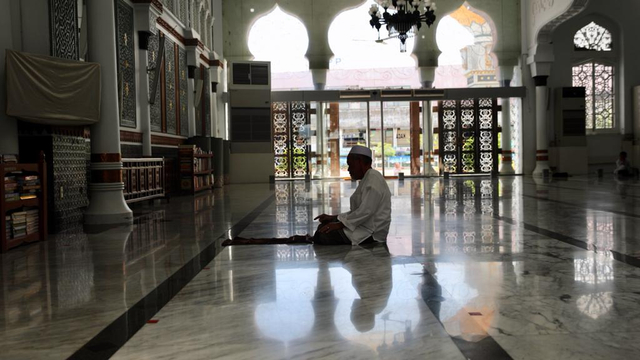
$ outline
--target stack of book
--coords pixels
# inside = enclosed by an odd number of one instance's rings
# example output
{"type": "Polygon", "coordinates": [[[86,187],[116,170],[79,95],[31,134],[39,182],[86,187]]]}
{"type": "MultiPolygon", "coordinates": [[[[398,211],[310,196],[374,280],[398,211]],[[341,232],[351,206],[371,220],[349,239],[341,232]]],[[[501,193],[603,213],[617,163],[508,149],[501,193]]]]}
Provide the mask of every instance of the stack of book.
{"type": "Polygon", "coordinates": [[[189,172],[193,171],[193,164],[191,156],[196,150],[196,145],[180,145],[179,149],[180,159],[180,168],[181,172],[189,172]]]}
{"type": "Polygon", "coordinates": [[[12,216],[8,215],[5,218],[6,239],[11,239],[12,237],[12,228],[11,217],[12,216]]]}
{"type": "Polygon", "coordinates": [[[13,238],[23,237],[27,235],[27,215],[26,211],[18,211],[20,212],[15,212],[11,214],[12,230],[13,238]]]}
{"type": "Polygon", "coordinates": [[[27,234],[33,234],[38,232],[39,228],[39,209],[36,208],[32,209],[26,210],[26,230],[27,234]]]}
{"type": "Polygon", "coordinates": [[[40,188],[40,181],[37,175],[28,175],[24,176],[19,176],[17,182],[20,189],[20,194],[19,198],[22,200],[25,200],[37,198],[37,193],[40,188]]]}
{"type": "Polygon", "coordinates": [[[5,176],[4,179],[5,201],[9,202],[12,201],[16,201],[20,199],[20,194],[18,190],[18,184],[16,180],[15,176],[5,176]]]}
{"type": "Polygon", "coordinates": [[[16,155],[10,154],[6,154],[4,155],[0,155],[0,163],[16,163],[18,162],[17,157],[16,155]]]}

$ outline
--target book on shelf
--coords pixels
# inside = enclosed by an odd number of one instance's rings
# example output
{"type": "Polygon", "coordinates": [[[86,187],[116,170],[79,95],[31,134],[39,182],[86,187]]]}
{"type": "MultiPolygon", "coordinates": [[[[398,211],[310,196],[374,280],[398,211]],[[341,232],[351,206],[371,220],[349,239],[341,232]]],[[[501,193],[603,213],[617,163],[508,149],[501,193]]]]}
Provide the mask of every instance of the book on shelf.
{"type": "Polygon", "coordinates": [[[13,154],[2,154],[4,155],[0,155],[0,163],[12,164],[18,163],[18,159],[17,155],[13,154]]]}
{"type": "Polygon", "coordinates": [[[7,193],[6,192],[4,201],[7,202],[11,202],[15,201],[20,200],[20,194],[16,193],[7,193]]]}

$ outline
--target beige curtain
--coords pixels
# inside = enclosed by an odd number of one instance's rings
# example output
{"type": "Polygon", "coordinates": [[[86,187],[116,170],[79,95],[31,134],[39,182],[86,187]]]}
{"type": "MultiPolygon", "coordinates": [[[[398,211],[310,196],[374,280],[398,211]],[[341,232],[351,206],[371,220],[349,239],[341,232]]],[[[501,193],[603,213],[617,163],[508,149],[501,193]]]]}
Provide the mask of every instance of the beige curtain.
{"type": "Polygon", "coordinates": [[[43,124],[63,126],[78,125],[88,125],[98,122],[100,118],[101,81],[100,74],[100,66],[96,64],[23,53],[10,50],[6,50],[6,65],[7,115],[15,117],[25,121],[43,124]]]}

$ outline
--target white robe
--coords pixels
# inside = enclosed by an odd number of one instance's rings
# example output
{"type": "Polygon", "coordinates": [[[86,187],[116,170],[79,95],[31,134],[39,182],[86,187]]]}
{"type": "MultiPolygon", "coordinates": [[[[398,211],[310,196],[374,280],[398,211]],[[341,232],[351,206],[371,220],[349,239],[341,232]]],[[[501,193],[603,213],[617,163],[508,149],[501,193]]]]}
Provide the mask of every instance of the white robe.
{"type": "Polygon", "coordinates": [[[338,220],[345,226],[344,232],[351,241],[354,246],[359,244],[363,241],[372,236],[375,241],[381,242],[385,242],[388,234],[391,220],[391,193],[387,184],[383,176],[376,170],[370,169],[366,173],[353,194],[350,198],[350,211],[338,215],[338,220]]]}

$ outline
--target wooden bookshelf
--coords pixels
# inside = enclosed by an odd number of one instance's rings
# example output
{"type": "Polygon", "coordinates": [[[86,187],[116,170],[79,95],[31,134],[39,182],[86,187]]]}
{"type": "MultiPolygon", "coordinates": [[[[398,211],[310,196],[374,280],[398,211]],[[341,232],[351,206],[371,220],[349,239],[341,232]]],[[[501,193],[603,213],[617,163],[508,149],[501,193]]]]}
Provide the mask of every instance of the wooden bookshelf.
{"type": "Polygon", "coordinates": [[[181,191],[193,194],[200,191],[213,188],[213,163],[212,165],[213,154],[203,152],[194,145],[181,145],[179,151],[180,165],[181,191]]]}
{"type": "Polygon", "coordinates": [[[22,244],[38,241],[43,241],[47,239],[47,204],[46,200],[47,194],[46,164],[44,160],[44,154],[41,152],[39,163],[35,164],[6,163],[0,164],[0,243],[0,251],[5,252],[12,248],[22,244]],[[22,213],[21,209],[37,209],[38,223],[37,231],[29,232],[27,219],[24,223],[25,229],[25,234],[14,235],[13,219],[8,220],[12,223],[11,229],[7,225],[7,216],[13,217],[13,214],[22,213]],[[20,184],[21,179],[26,179],[27,176],[37,176],[38,185],[28,185],[20,184]],[[29,199],[11,198],[9,193],[16,193],[20,198],[28,195],[36,197],[29,199]],[[9,189],[13,184],[16,184],[14,189],[9,189]]]}

